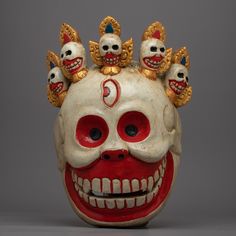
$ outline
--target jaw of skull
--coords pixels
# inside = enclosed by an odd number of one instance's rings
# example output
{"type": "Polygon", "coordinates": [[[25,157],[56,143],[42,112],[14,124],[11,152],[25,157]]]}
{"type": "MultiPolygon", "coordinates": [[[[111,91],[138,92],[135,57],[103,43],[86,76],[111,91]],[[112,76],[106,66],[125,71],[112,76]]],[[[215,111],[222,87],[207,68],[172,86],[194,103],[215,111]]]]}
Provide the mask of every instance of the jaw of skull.
{"type": "Polygon", "coordinates": [[[122,50],[122,43],[120,37],[117,35],[109,33],[105,34],[100,38],[99,44],[99,48],[100,54],[103,60],[104,65],[109,66],[114,66],[119,64],[121,54],[122,50]]]}
{"type": "Polygon", "coordinates": [[[86,221],[92,224],[106,226],[133,226],[142,224],[147,222],[157,214],[166,200],[172,186],[178,166],[180,153],[180,128],[179,119],[175,109],[167,97],[160,81],[149,81],[138,72],[130,72],[128,68],[124,68],[121,74],[116,75],[115,82],[120,85],[116,87],[112,84],[106,83],[107,77],[96,70],[88,74],[82,83],[72,84],[59,115],[55,128],[55,140],[59,163],[63,176],[66,190],[74,210],[86,221]],[[104,93],[103,83],[107,88],[106,99],[118,97],[116,93],[120,94],[117,102],[111,108],[101,97],[104,93]],[[94,91],[89,97],[88,90],[94,91]]]}
{"type": "Polygon", "coordinates": [[[82,44],[77,42],[70,42],[68,43],[67,43],[62,47],[60,55],[61,57],[61,62],[63,66],[63,67],[69,74],[73,75],[79,72],[82,68],[86,67],[85,54],[85,50],[82,44]]]}
{"type": "Polygon", "coordinates": [[[60,68],[59,67],[55,67],[49,71],[48,76],[48,84],[51,91],[56,95],[58,95],[63,92],[67,90],[68,90],[68,82],[64,76],[60,68]]]}
{"type": "Polygon", "coordinates": [[[149,38],[149,39],[143,41],[141,45],[140,54],[140,63],[142,67],[148,69],[152,70],[156,70],[158,69],[166,54],[166,49],[164,44],[161,40],[153,38],[149,38]]]}
{"type": "Polygon", "coordinates": [[[169,70],[166,75],[165,80],[165,87],[172,90],[176,95],[180,95],[185,89],[188,85],[188,71],[186,67],[180,64],[172,64],[171,68],[169,70]]]}

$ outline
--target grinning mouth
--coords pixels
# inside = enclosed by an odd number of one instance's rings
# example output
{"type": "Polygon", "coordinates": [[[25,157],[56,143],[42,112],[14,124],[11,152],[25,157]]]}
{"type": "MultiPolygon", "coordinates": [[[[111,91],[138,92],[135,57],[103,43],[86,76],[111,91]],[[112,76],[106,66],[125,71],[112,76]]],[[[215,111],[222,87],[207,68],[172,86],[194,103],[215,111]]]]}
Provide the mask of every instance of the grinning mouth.
{"type": "Polygon", "coordinates": [[[81,57],[77,57],[71,60],[69,60],[67,59],[63,60],[63,64],[66,70],[72,74],[74,74],[79,71],[81,67],[83,62],[83,58],[81,57]]]}
{"type": "MultiPolygon", "coordinates": [[[[127,167],[126,168],[125,172],[131,172],[131,175],[118,178],[110,176],[108,171],[107,175],[91,177],[90,172],[87,176],[83,173],[72,167],[67,163],[65,174],[65,183],[69,195],[77,212],[81,212],[93,220],[104,222],[123,222],[140,218],[147,216],[159,207],[160,207],[166,198],[171,186],[173,177],[173,162],[172,155],[169,151],[168,154],[160,161],[156,163],[145,163],[135,159],[134,162],[139,162],[139,164],[134,167],[133,174],[131,169],[127,167]],[[144,172],[140,169],[135,169],[140,163],[144,165],[144,172]]],[[[114,174],[115,169],[111,168],[114,174]]],[[[105,170],[102,171],[104,174],[105,170]]]]}
{"type": "Polygon", "coordinates": [[[159,67],[161,60],[162,62],[163,57],[161,55],[159,56],[155,55],[151,57],[147,57],[143,58],[143,60],[146,66],[151,68],[153,69],[157,69],[159,67]]]}
{"type": "Polygon", "coordinates": [[[169,85],[172,90],[178,95],[180,95],[185,88],[187,87],[187,83],[184,81],[169,80],[169,85]]]}
{"type": "Polygon", "coordinates": [[[105,65],[109,66],[113,66],[118,64],[120,59],[120,55],[116,55],[112,53],[106,53],[104,57],[103,56],[103,60],[105,64],[105,65]]]}
{"type": "Polygon", "coordinates": [[[56,94],[59,94],[63,88],[63,82],[57,82],[55,83],[51,82],[49,86],[51,91],[56,94]]]}

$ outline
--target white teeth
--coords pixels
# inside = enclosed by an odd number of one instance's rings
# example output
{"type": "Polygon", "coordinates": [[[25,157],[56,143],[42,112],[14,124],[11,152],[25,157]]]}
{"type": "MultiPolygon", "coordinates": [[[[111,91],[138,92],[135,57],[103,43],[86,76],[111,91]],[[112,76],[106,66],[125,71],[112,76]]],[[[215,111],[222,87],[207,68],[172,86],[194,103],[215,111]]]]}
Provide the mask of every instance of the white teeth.
{"type": "Polygon", "coordinates": [[[124,208],[124,199],[117,199],[116,202],[117,208],[120,209],[124,208]]]}
{"type": "Polygon", "coordinates": [[[164,173],[164,168],[162,168],[162,165],[159,166],[160,176],[163,177],[164,173]]]}
{"type": "Polygon", "coordinates": [[[83,183],[83,191],[86,193],[88,193],[91,189],[90,183],[88,179],[85,179],[83,183]]]}
{"type": "Polygon", "coordinates": [[[80,177],[78,177],[78,182],[79,186],[81,186],[82,188],[83,184],[83,179],[80,177]]]}
{"type": "Polygon", "coordinates": [[[131,183],[132,183],[132,192],[136,192],[139,191],[139,181],[137,179],[133,179],[131,183]]]}
{"type": "Polygon", "coordinates": [[[83,192],[81,191],[79,191],[79,195],[82,199],[83,196],[83,192]]]}
{"type": "Polygon", "coordinates": [[[114,179],[112,182],[113,186],[113,193],[121,193],[121,183],[118,179],[114,179]]]}
{"type": "Polygon", "coordinates": [[[165,169],[167,164],[166,155],[162,161],[157,170],[155,171],[154,176],[150,176],[142,179],[131,179],[133,180],[125,179],[121,180],[117,179],[101,178],[94,178],[91,180],[81,178],[77,176],[76,171],[71,171],[71,178],[72,178],[75,190],[78,192],[79,197],[84,199],[84,201],[88,203],[93,207],[113,209],[115,208],[119,209],[128,208],[139,207],[145,204],[150,203],[153,199],[158,193],[161,185],[162,185],[163,177],[165,173],[165,169]],[[142,195],[138,193],[141,189],[143,191],[142,195]],[[136,196],[131,194],[132,192],[136,192],[136,196]],[[127,193],[131,195],[122,195],[123,194],[127,194],[127,193]]]}
{"type": "Polygon", "coordinates": [[[95,177],[92,181],[92,190],[96,192],[101,192],[101,183],[100,179],[96,178],[95,177]]]}
{"type": "Polygon", "coordinates": [[[130,187],[130,181],[128,179],[124,179],[123,181],[122,179],[122,187],[123,191],[121,192],[126,193],[130,193],[131,192],[130,187]]]}
{"type": "Polygon", "coordinates": [[[86,200],[84,201],[88,203],[89,199],[88,200],[88,195],[85,193],[83,193],[83,199],[86,200]]]}
{"type": "Polygon", "coordinates": [[[151,177],[148,177],[148,191],[151,191],[153,187],[153,177],[149,176],[151,177]]]}
{"type": "Polygon", "coordinates": [[[153,192],[151,192],[147,194],[147,203],[151,202],[151,201],[153,198],[153,192]]]}
{"type": "Polygon", "coordinates": [[[140,197],[136,197],[136,206],[141,206],[145,203],[146,197],[147,196],[138,196],[140,197]]]}
{"type": "Polygon", "coordinates": [[[105,193],[111,193],[111,185],[110,187],[111,183],[110,179],[106,178],[103,178],[102,181],[102,192],[105,193]]]}
{"type": "Polygon", "coordinates": [[[116,208],[115,207],[115,200],[113,199],[106,199],[105,201],[107,208],[112,209],[116,208]]]}
{"type": "Polygon", "coordinates": [[[95,197],[89,197],[89,201],[90,205],[94,206],[95,208],[96,206],[96,202],[95,197]]]}
{"type": "Polygon", "coordinates": [[[157,170],[154,175],[154,179],[156,183],[159,178],[159,171],[157,170]]]}
{"type": "Polygon", "coordinates": [[[147,189],[147,180],[146,179],[142,179],[141,182],[141,187],[142,191],[146,191],[147,189]]]}
{"type": "Polygon", "coordinates": [[[126,203],[128,208],[133,208],[135,205],[135,198],[128,198],[127,200],[126,198],[126,203]]]}
{"type": "Polygon", "coordinates": [[[79,190],[79,186],[76,182],[74,185],[74,186],[77,192],[79,190]]]}
{"type": "Polygon", "coordinates": [[[105,206],[104,199],[98,198],[96,199],[98,208],[105,208],[105,206]]]}

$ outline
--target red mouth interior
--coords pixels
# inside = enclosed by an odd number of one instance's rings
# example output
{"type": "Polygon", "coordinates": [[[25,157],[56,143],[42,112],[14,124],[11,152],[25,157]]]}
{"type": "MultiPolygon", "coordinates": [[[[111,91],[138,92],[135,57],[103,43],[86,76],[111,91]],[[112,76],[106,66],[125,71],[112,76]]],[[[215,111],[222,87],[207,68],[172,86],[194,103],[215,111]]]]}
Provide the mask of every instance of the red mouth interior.
{"type": "Polygon", "coordinates": [[[58,95],[59,91],[60,93],[63,87],[63,82],[57,82],[55,83],[50,83],[49,88],[50,86],[50,90],[54,92],[56,95],[57,93],[58,95]]]}
{"type": "Polygon", "coordinates": [[[169,85],[172,90],[178,95],[180,95],[183,90],[187,87],[187,83],[185,81],[169,80],[169,85]]]}
{"type": "Polygon", "coordinates": [[[160,63],[163,59],[163,58],[160,54],[159,56],[155,55],[151,57],[145,57],[144,56],[143,61],[147,67],[154,69],[157,69],[160,63]]]}
{"type": "Polygon", "coordinates": [[[63,64],[67,71],[71,73],[72,74],[74,74],[79,71],[82,66],[83,60],[83,58],[81,57],[77,57],[75,58],[70,60],[68,59],[63,60],[63,64]]]}
{"type": "MultiPolygon", "coordinates": [[[[146,163],[139,160],[130,155],[125,159],[117,161],[109,161],[100,159],[86,167],[82,168],[73,168],[67,162],[65,173],[65,182],[68,193],[76,208],[86,216],[94,220],[102,222],[123,222],[145,217],[151,213],[161,205],[166,198],[171,186],[173,178],[173,159],[172,155],[169,151],[166,156],[166,166],[159,189],[157,193],[149,203],[146,199],[144,204],[140,206],[136,206],[137,202],[133,208],[128,208],[126,203],[123,209],[116,208],[110,209],[108,207],[102,208],[95,207],[85,201],[77,192],[72,178],[72,171],[76,173],[77,176],[90,181],[94,178],[108,178],[112,180],[116,179],[121,180],[127,179],[131,181],[134,178],[140,181],[144,178],[148,178],[148,176],[153,176],[154,174],[160,167],[162,160],[155,163],[146,163]]],[[[118,195],[110,194],[105,198],[108,199],[118,195]]],[[[121,193],[119,196],[122,198],[126,197],[121,193]]],[[[140,194],[140,190],[136,195],[140,194]]]]}
{"type": "Polygon", "coordinates": [[[119,63],[120,55],[116,55],[110,52],[108,54],[107,52],[103,58],[104,64],[108,66],[113,66],[118,64],[119,63]]]}

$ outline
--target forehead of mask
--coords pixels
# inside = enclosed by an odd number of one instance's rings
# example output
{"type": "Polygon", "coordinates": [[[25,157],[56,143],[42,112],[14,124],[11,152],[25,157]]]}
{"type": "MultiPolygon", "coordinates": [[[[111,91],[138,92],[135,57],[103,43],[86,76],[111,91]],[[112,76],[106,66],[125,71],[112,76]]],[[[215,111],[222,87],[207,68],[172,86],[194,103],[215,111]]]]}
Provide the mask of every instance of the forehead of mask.
{"type": "MultiPolygon", "coordinates": [[[[133,153],[136,157],[148,162],[154,162],[162,158],[169,147],[169,143],[161,144],[158,147],[158,143],[163,141],[162,137],[167,131],[163,121],[164,108],[169,107],[168,115],[174,117],[172,106],[164,91],[161,81],[152,81],[145,78],[138,72],[130,72],[130,68],[126,68],[113,78],[118,81],[121,89],[120,99],[113,108],[107,107],[102,99],[102,83],[109,78],[95,70],[88,73],[87,77],[82,80],[78,83],[72,84],[60,112],[60,116],[63,121],[65,136],[64,152],[66,160],[72,165],[76,167],[86,166],[97,159],[105,146],[114,143],[125,143],[131,153],[133,153]],[[80,145],[76,139],[76,128],[78,120],[87,115],[94,115],[102,117],[108,125],[109,131],[108,137],[103,144],[95,148],[87,148],[80,145]],[[138,111],[143,113],[149,119],[151,130],[149,136],[143,141],[135,143],[126,143],[119,136],[117,130],[117,125],[119,120],[122,115],[130,111],[138,111]]],[[[170,122],[174,122],[172,118],[170,122]]]]}
{"type": "Polygon", "coordinates": [[[62,60],[66,58],[67,59],[74,59],[76,57],[81,57],[85,58],[85,50],[82,44],[75,42],[70,42],[68,43],[67,43],[62,47],[60,55],[62,55],[63,53],[64,57],[63,58],[61,57],[62,60]],[[66,56],[65,52],[69,50],[71,50],[71,55],[66,56]]]}
{"type": "Polygon", "coordinates": [[[188,76],[188,71],[186,67],[180,64],[172,64],[169,70],[166,75],[166,79],[165,80],[167,84],[165,85],[168,85],[168,81],[170,80],[174,80],[181,81],[186,79],[186,76],[188,76]],[[179,78],[178,76],[178,73],[183,73],[184,75],[184,77],[183,78],[179,78]]]}
{"type": "Polygon", "coordinates": [[[62,73],[61,69],[59,67],[55,67],[49,71],[48,75],[49,83],[63,82],[67,83],[67,81],[62,73]],[[51,78],[52,73],[53,74],[56,76],[53,78],[51,78]]]}
{"type": "Polygon", "coordinates": [[[102,47],[105,45],[109,46],[109,50],[115,51],[112,48],[112,45],[118,45],[119,47],[118,51],[117,49],[116,51],[119,55],[121,52],[121,48],[122,50],[121,45],[122,43],[120,37],[117,35],[109,33],[106,34],[105,34],[100,38],[99,45],[99,49],[101,54],[104,53],[104,49],[102,47]]]}
{"type": "Polygon", "coordinates": [[[142,42],[141,47],[140,57],[142,58],[152,56],[158,53],[159,54],[165,55],[164,54],[166,53],[164,52],[160,52],[158,49],[160,49],[162,47],[166,48],[165,47],[164,43],[160,40],[153,38],[149,39],[148,39],[142,42]],[[158,52],[153,52],[149,49],[152,47],[154,47],[152,46],[157,47],[157,51],[158,52]]]}

